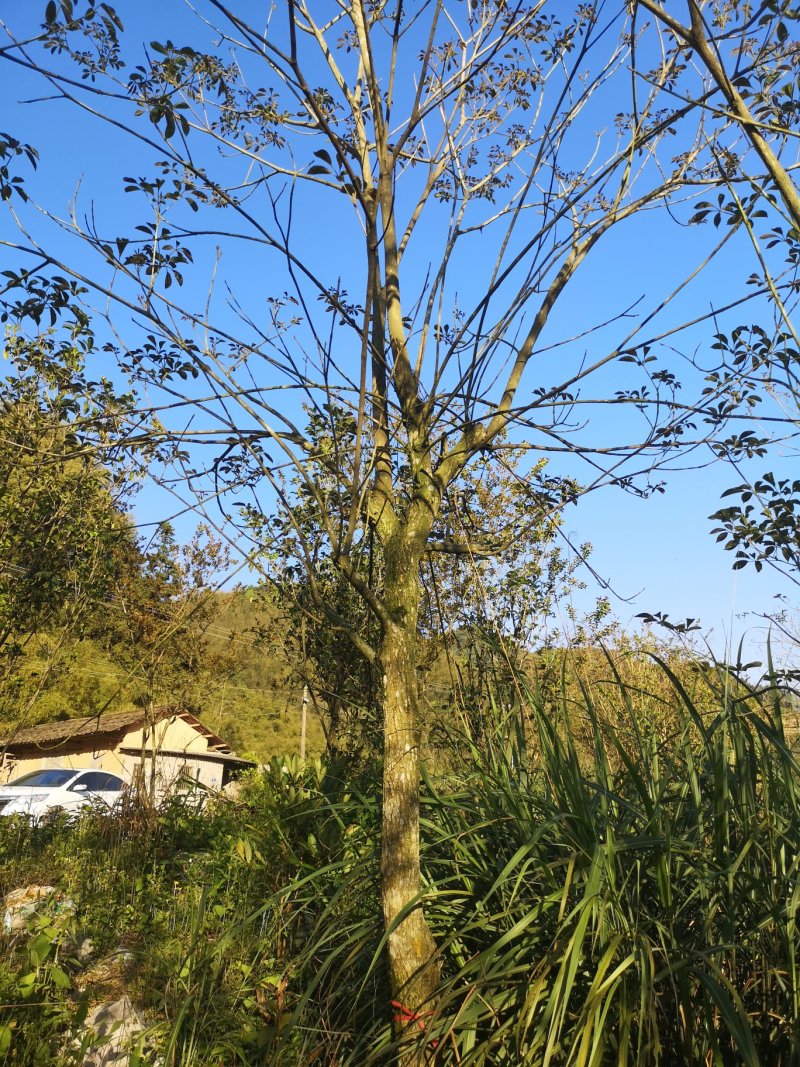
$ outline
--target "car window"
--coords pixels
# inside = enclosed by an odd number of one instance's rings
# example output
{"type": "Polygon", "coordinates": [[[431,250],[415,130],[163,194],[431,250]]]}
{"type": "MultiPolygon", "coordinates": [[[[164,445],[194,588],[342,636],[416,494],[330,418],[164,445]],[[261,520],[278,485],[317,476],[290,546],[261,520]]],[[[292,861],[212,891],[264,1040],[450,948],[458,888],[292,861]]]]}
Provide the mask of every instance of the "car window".
{"type": "Polygon", "coordinates": [[[117,776],[104,772],[88,771],[80,775],[69,789],[74,791],[79,786],[84,786],[85,788],[78,791],[94,792],[111,791],[120,791],[124,784],[117,776]]]}
{"type": "Polygon", "coordinates": [[[17,786],[58,787],[62,786],[73,777],[75,771],[60,769],[46,769],[27,774],[8,783],[8,786],[17,786]]]}
{"type": "Polygon", "coordinates": [[[104,787],[100,783],[100,779],[106,777],[97,772],[87,772],[80,775],[73,784],[69,787],[70,791],[78,791],[78,787],[84,787],[81,791],[95,792],[100,790],[104,787]]]}
{"type": "Polygon", "coordinates": [[[106,791],[120,791],[124,786],[124,782],[116,776],[108,773],[99,773],[95,776],[100,780],[100,784],[96,788],[106,791]]]}

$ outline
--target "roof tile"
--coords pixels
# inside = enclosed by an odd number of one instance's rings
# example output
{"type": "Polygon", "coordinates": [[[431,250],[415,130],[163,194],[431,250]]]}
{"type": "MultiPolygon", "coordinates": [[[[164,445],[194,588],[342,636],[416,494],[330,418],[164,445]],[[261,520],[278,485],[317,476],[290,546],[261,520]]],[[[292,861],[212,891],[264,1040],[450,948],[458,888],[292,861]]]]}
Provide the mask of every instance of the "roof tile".
{"type": "MultiPolygon", "coordinates": [[[[12,751],[22,746],[56,744],[84,737],[106,736],[145,725],[147,714],[141,709],[136,710],[108,712],[80,718],[61,720],[13,731],[7,736],[0,738],[0,748],[12,751]]],[[[197,728],[208,740],[209,747],[221,753],[231,753],[230,747],[220,738],[203,725],[193,714],[173,707],[157,707],[151,714],[152,720],[159,721],[168,716],[177,715],[197,728]]]]}

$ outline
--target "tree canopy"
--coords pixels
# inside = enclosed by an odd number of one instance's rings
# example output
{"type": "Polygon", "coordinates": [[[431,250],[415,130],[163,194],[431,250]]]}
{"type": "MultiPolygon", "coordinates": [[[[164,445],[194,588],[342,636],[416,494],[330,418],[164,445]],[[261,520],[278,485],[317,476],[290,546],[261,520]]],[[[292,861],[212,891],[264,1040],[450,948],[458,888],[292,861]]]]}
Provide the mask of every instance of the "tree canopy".
{"type": "Polygon", "coordinates": [[[8,337],[6,353],[10,369],[3,382],[0,412],[0,662],[2,666],[2,705],[19,717],[17,663],[30,639],[47,632],[56,645],[88,625],[110,593],[120,560],[133,543],[133,533],[124,509],[134,487],[127,458],[116,443],[98,451],[118,415],[127,409],[126,399],[108,390],[107,383],[87,383],[79,348],[49,332],[27,342],[14,333],[8,337]]]}

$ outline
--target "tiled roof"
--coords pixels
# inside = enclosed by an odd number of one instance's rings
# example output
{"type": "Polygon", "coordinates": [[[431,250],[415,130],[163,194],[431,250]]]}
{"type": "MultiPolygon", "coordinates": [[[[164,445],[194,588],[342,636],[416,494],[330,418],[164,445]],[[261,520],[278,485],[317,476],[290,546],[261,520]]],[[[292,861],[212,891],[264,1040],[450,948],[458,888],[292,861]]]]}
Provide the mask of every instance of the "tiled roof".
{"type": "Polygon", "coordinates": [[[33,745],[64,741],[80,737],[114,733],[137,725],[144,722],[146,716],[142,710],[112,712],[81,718],[61,720],[15,730],[6,737],[0,738],[0,745],[4,746],[33,745]]]}
{"type": "MultiPolygon", "coordinates": [[[[0,739],[0,749],[5,748],[12,750],[25,746],[50,746],[76,739],[110,735],[144,726],[148,717],[145,712],[140,710],[108,712],[82,718],[61,720],[14,731],[7,736],[0,739]]],[[[207,738],[210,749],[223,753],[231,753],[230,747],[220,738],[207,729],[193,714],[171,707],[156,708],[151,714],[151,721],[159,721],[173,715],[178,716],[192,725],[207,738]]]]}

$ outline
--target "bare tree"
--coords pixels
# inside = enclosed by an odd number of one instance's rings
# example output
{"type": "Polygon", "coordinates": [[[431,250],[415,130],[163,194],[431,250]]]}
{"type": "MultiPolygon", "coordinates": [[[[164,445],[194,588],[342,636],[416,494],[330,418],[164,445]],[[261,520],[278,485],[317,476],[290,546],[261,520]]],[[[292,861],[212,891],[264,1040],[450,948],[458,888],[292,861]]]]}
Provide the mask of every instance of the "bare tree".
{"type": "MultiPolygon", "coordinates": [[[[126,65],[121,20],[104,4],[80,12],[66,0],[52,1],[42,31],[25,37],[9,26],[2,58],[47,82],[47,94],[118,134],[133,135],[151,172],[124,180],[129,197],[145,198],[148,213],[134,229],[114,221],[109,200],[59,222],[84,248],[72,259],[36,238],[11,173],[24,156],[8,147],[3,189],[23,233],[5,242],[30,255],[30,266],[8,278],[6,305],[17,318],[29,311],[42,278],[55,270],[84,284],[109,322],[122,368],[147,386],[165,436],[180,446],[173,492],[236,530],[242,550],[263,559],[262,526],[235,520],[284,507],[317,609],[375,668],[382,681],[383,735],[382,895],[392,992],[415,1022],[439,981],[436,947],[423,914],[420,857],[417,650],[421,566],[434,553],[498,553],[503,545],[482,543],[479,529],[445,529],[438,519],[466,469],[483,455],[517,447],[554,461],[555,477],[535,495],[530,522],[538,523],[579,494],[572,480],[555,485],[568,463],[583,492],[611,484],[645,495],[661,489],[657,469],[718,437],[740,412],[748,419],[756,386],[677,354],[679,321],[669,305],[738,234],[747,210],[662,289],[635,306],[616,302],[617,279],[684,232],[669,220],[689,219],[692,198],[723,181],[719,160],[749,151],[732,116],[682,93],[682,50],[642,45],[626,6],[472,0],[466,3],[345,0],[315,4],[294,0],[249,19],[218,0],[210,0],[186,33],[192,44],[153,43],[126,65]],[[285,469],[295,471],[324,528],[327,556],[372,613],[378,637],[372,644],[328,603],[294,498],[283,493],[285,469]],[[645,244],[605,260],[604,308],[592,315],[573,299],[577,276],[617,230],[645,244]],[[371,582],[360,564],[368,538],[378,539],[383,561],[381,583],[371,582]],[[189,282],[193,262],[211,278],[204,294],[189,282]],[[307,420],[329,427],[322,455],[307,420]],[[347,442],[341,440],[342,411],[350,414],[347,442]],[[100,267],[86,265],[86,247],[99,255],[100,267]]],[[[684,320],[709,320],[739,299],[734,293],[709,311],[706,293],[684,320]]]]}

